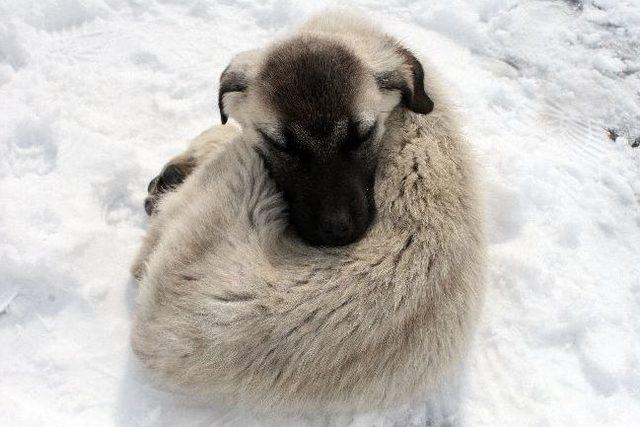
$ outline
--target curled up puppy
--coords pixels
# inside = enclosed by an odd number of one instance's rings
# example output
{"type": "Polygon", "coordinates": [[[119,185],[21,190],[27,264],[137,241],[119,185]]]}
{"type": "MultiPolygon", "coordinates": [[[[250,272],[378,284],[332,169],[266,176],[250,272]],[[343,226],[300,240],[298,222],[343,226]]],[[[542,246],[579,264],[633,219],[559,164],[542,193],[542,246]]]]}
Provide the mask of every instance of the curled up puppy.
{"type": "Polygon", "coordinates": [[[140,285],[131,343],[137,356],[156,378],[185,392],[268,411],[289,412],[360,410],[383,407],[408,401],[440,383],[463,356],[476,323],[484,292],[484,231],[482,207],[473,160],[434,69],[390,37],[358,18],[329,13],[314,18],[294,34],[260,49],[238,55],[221,75],[219,101],[223,124],[230,116],[240,124],[240,131],[228,124],[210,129],[197,138],[185,153],[171,161],[150,185],[146,209],[152,215],[147,235],[132,270],[140,285]]]}

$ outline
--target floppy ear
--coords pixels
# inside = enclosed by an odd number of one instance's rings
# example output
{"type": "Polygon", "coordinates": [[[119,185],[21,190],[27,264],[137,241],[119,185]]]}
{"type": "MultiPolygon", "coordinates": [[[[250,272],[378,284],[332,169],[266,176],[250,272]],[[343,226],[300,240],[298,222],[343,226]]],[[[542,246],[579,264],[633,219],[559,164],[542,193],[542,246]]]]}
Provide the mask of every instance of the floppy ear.
{"type": "Polygon", "coordinates": [[[224,100],[224,95],[230,92],[244,92],[248,86],[245,76],[236,72],[230,70],[230,65],[223,72],[220,79],[218,98],[218,103],[222,124],[227,124],[228,116],[225,112],[223,100],[224,100]]]}
{"type": "Polygon", "coordinates": [[[387,90],[396,90],[401,92],[401,102],[404,107],[416,113],[423,114],[428,114],[433,110],[434,106],[433,102],[426,93],[424,87],[424,71],[422,65],[418,60],[409,50],[399,47],[396,52],[402,57],[404,67],[395,70],[382,72],[376,75],[376,80],[380,89],[387,90]]]}
{"type": "Polygon", "coordinates": [[[249,51],[238,54],[221,74],[219,86],[218,103],[222,124],[226,124],[229,114],[240,101],[240,98],[229,99],[225,95],[232,93],[244,93],[248,87],[253,76],[256,63],[256,56],[257,51],[249,51]]]}

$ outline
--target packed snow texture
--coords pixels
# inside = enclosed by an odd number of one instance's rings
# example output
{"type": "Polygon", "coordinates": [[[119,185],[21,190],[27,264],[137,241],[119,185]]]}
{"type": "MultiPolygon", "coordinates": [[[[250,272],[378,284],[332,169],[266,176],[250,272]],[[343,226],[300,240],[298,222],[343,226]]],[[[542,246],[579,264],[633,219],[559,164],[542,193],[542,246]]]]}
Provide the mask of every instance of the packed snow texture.
{"type": "Polygon", "coordinates": [[[391,410],[362,414],[277,420],[185,398],[152,385],[131,354],[128,339],[135,286],[127,269],[145,231],[146,218],[142,205],[147,183],[168,159],[185,148],[186,141],[219,120],[215,103],[218,76],[235,53],[258,46],[287,32],[327,4],[319,2],[224,0],[0,0],[0,425],[280,425],[284,423],[319,425],[640,425],[640,148],[631,148],[640,136],[640,4],[639,0],[543,1],[509,0],[452,1],[366,0],[355,6],[433,62],[443,74],[462,117],[466,134],[483,168],[487,193],[490,261],[486,307],[465,364],[445,386],[413,404],[391,410]]]}

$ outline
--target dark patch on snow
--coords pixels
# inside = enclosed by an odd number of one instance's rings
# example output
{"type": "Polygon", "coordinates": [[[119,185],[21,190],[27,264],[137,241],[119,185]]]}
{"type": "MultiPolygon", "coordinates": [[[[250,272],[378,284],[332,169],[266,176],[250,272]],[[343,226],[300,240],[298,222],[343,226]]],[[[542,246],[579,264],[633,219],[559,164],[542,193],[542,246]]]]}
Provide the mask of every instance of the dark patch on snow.
{"type": "Polygon", "coordinates": [[[581,11],[584,9],[584,2],[581,0],[563,0],[565,1],[565,3],[569,4],[572,8],[576,10],[581,11]]]}
{"type": "MultiPolygon", "coordinates": [[[[616,142],[621,135],[621,130],[614,128],[607,128],[606,130],[608,138],[613,141],[616,142]]],[[[623,130],[622,133],[627,137],[630,142],[629,144],[632,148],[636,148],[640,147],[640,136],[635,137],[633,140],[628,133],[623,130]]]]}

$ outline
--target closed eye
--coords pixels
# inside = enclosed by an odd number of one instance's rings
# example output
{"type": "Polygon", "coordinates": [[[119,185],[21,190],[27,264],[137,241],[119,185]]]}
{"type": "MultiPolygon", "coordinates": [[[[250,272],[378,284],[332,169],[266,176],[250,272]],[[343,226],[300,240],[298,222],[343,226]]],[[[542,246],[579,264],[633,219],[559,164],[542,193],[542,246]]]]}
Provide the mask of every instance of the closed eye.
{"type": "Polygon", "coordinates": [[[288,146],[285,141],[281,141],[270,136],[265,132],[259,129],[258,128],[258,132],[266,143],[278,150],[287,153],[290,151],[288,146]]]}
{"type": "Polygon", "coordinates": [[[359,126],[355,123],[350,123],[347,130],[346,145],[347,150],[353,150],[357,149],[370,140],[374,134],[376,129],[377,123],[375,122],[365,129],[363,131],[359,130],[359,126]]]}
{"type": "Polygon", "coordinates": [[[372,125],[367,128],[361,133],[360,138],[364,141],[368,141],[373,135],[376,129],[377,124],[375,121],[372,125]]]}

